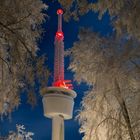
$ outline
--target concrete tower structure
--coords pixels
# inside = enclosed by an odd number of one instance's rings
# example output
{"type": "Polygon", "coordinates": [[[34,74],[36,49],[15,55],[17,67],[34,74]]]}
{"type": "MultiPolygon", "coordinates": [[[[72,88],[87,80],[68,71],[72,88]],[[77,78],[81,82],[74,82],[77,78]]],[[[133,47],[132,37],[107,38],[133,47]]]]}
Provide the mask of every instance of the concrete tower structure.
{"type": "Polygon", "coordinates": [[[54,79],[53,83],[51,87],[44,88],[42,91],[43,97],[43,101],[44,115],[47,117],[52,119],[52,140],[64,140],[64,120],[66,120],[71,119],[73,115],[74,99],[76,96],[76,94],[74,90],[72,90],[72,85],[70,80],[64,80],[64,44],[63,39],[64,41],[64,35],[62,29],[62,17],[63,13],[62,9],[58,9],[57,11],[58,19],[58,29],[56,33],[54,45],[55,45],[55,49],[54,66],[54,79]]]}

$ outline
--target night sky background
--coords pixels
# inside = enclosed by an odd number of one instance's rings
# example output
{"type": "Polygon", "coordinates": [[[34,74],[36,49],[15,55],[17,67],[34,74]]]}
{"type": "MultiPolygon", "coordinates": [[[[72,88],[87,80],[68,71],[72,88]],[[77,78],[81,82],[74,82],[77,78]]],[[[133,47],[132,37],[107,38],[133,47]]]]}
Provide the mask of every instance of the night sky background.
{"type": "MultiPolygon", "coordinates": [[[[15,110],[12,114],[12,119],[10,122],[8,118],[4,118],[4,120],[0,122],[0,135],[4,135],[8,134],[9,130],[16,130],[16,124],[22,124],[25,126],[26,130],[34,133],[33,139],[36,140],[51,140],[51,120],[44,117],[43,114],[42,98],[39,94],[39,93],[40,92],[36,93],[38,101],[37,105],[33,108],[28,104],[27,103],[26,94],[28,93],[23,93],[21,99],[21,104],[18,109],[15,110]]],[[[98,13],[97,13],[90,12],[85,15],[81,17],[79,21],[70,20],[68,23],[64,21],[63,20],[63,24],[64,40],[65,50],[72,47],[74,42],[79,39],[78,38],[78,32],[80,27],[84,27],[91,28],[94,32],[98,32],[100,35],[105,36],[110,36],[113,30],[110,21],[109,17],[107,12],[103,17],[102,20],[98,20],[98,13]]],[[[49,5],[49,7],[46,13],[49,17],[50,18],[46,18],[46,22],[42,25],[45,31],[44,36],[43,34],[42,38],[38,44],[39,44],[40,52],[39,50],[38,55],[46,54],[48,58],[47,64],[52,74],[50,75],[53,75],[54,49],[54,40],[55,34],[57,30],[57,16],[56,12],[58,8],[62,8],[61,7],[57,2],[58,1],[51,2],[53,1],[44,0],[45,3],[49,5]]],[[[73,73],[70,72],[67,68],[69,64],[69,58],[65,58],[65,79],[71,79],[73,82],[74,89],[77,93],[77,98],[75,99],[74,116],[72,120],[66,121],[65,122],[65,139],[68,140],[81,140],[83,135],[79,133],[79,127],[78,121],[74,119],[77,113],[80,108],[80,103],[84,94],[84,93],[88,88],[88,87],[84,82],[80,85],[76,84],[76,83],[73,79],[73,73]]],[[[48,87],[50,85],[53,77],[51,76],[49,79],[48,87]]]]}

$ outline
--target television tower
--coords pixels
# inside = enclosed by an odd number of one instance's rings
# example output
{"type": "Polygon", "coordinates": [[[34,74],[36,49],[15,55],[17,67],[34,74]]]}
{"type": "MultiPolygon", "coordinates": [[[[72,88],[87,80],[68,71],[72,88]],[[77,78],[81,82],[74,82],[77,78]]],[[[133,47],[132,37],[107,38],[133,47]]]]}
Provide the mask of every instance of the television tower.
{"type": "Polygon", "coordinates": [[[73,115],[74,99],[76,97],[76,93],[73,89],[72,91],[72,85],[70,80],[65,80],[64,77],[64,44],[63,39],[64,41],[64,35],[62,29],[62,19],[63,11],[62,9],[58,9],[57,11],[58,19],[58,28],[55,37],[55,43],[54,41],[55,48],[54,67],[54,79],[53,83],[51,87],[47,87],[43,89],[42,90],[43,100],[44,116],[52,119],[52,140],[64,140],[64,120],[66,120],[71,119],[73,115]]]}

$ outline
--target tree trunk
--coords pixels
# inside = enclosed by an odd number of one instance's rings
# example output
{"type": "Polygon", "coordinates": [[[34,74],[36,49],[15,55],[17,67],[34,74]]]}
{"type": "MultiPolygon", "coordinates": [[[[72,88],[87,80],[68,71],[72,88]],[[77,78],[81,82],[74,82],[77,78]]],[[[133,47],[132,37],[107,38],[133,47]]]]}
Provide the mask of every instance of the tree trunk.
{"type": "Polygon", "coordinates": [[[131,123],[129,115],[127,108],[127,107],[123,98],[121,95],[121,91],[118,83],[116,79],[115,81],[115,85],[118,93],[117,98],[117,99],[121,107],[123,116],[125,120],[126,124],[128,128],[128,130],[131,140],[135,140],[134,134],[131,126],[131,123]]]}

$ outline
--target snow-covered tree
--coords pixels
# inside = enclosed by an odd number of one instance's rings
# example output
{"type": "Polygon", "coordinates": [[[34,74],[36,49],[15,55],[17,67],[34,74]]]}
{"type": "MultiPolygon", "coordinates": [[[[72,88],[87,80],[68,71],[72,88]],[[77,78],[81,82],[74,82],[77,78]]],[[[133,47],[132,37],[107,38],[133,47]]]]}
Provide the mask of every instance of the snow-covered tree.
{"type": "Polygon", "coordinates": [[[6,137],[0,137],[0,140],[32,140],[32,136],[35,134],[31,132],[26,132],[25,129],[24,125],[16,125],[17,132],[11,131],[10,131],[8,136],[6,137]]]}
{"type": "Polygon", "coordinates": [[[88,2],[90,1],[86,0],[81,0],[83,1],[77,0],[58,0],[58,1],[62,6],[65,11],[64,15],[64,19],[67,21],[71,20],[69,19],[71,18],[75,18],[73,19],[78,20],[79,18],[79,16],[86,14],[90,9],[91,11],[91,4],[93,4],[88,2]]]}
{"type": "Polygon", "coordinates": [[[116,29],[118,34],[120,34],[126,32],[140,40],[140,23],[139,25],[140,19],[140,14],[139,16],[140,8],[140,1],[138,0],[120,0],[116,1],[112,0],[108,1],[100,0],[99,1],[91,6],[93,10],[98,11],[101,18],[106,11],[108,11],[114,26],[116,29]]]}
{"type": "Polygon", "coordinates": [[[138,0],[116,0],[118,1],[112,0],[99,0],[95,1],[83,0],[82,1],[78,0],[58,0],[64,8],[66,12],[65,13],[65,19],[68,20],[72,17],[75,19],[76,19],[80,18],[78,17],[85,14],[89,11],[99,12],[99,18],[100,18],[105,14],[103,13],[108,12],[111,18],[111,20],[118,34],[122,33],[127,32],[132,36],[134,36],[140,40],[140,18],[140,1],[138,0]]]}
{"type": "Polygon", "coordinates": [[[109,39],[109,38],[100,37],[99,35],[94,33],[88,29],[82,29],[79,34],[79,41],[75,42],[73,48],[68,52],[71,57],[71,61],[70,68],[75,74],[75,79],[79,82],[86,82],[92,87],[88,92],[83,99],[82,103],[82,107],[78,116],[81,126],[80,132],[84,133],[83,140],[130,140],[136,140],[140,139],[140,46],[139,48],[140,42],[127,36],[123,36],[118,38],[113,37],[109,39]]]}
{"type": "Polygon", "coordinates": [[[35,88],[35,82],[38,81],[40,86],[46,84],[48,76],[48,69],[44,66],[45,56],[37,57],[37,49],[38,51],[37,43],[37,39],[39,39],[43,30],[42,31],[41,25],[45,19],[45,16],[42,11],[48,7],[40,0],[2,0],[0,3],[0,98],[0,114],[5,114],[10,113],[13,109],[19,105],[20,101],[20,94],[23,90],[28,93],[28,98],[30,103],[35,104],[36,101],[34,92],[35,88]]]}

